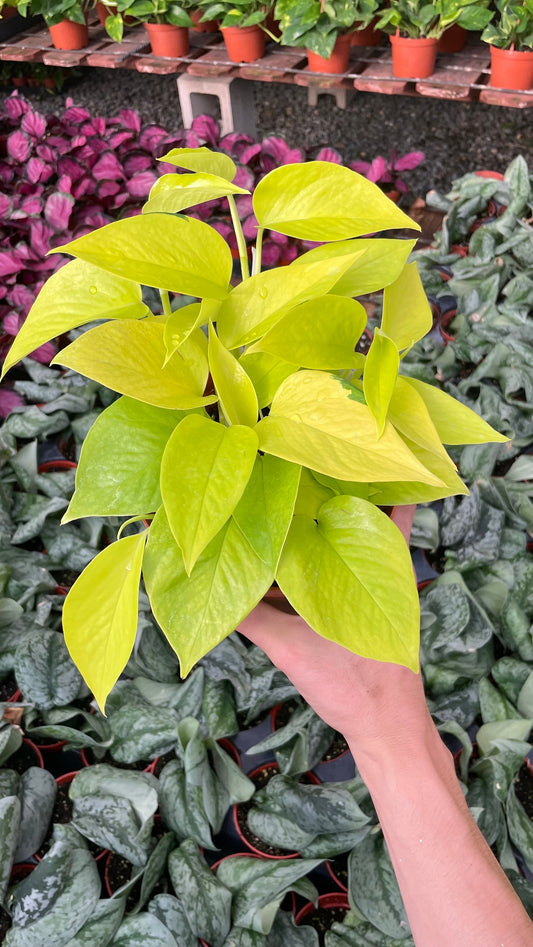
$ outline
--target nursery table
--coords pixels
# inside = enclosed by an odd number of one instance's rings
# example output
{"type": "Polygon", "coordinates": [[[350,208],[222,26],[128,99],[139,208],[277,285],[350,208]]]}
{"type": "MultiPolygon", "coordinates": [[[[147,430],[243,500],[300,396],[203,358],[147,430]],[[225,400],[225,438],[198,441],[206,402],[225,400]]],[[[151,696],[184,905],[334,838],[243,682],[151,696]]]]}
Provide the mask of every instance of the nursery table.
{"type": "Polygon", "coordinates": [[[518,108],[533,107],[533,90],[520,92],[489,87],[490,63],[489,47],[473,37],[461,52],[439,55],[435,72],[429,79],[407,80],[393,77],[390,47],[352,47],[348,72],[334,76],[309,72],[307,67],[305,50],[278,46],[273,42],[267,43],[265,58],[251,64],[236,64],[229,61],[220,33],[211,34],[190,32],[191,46],[188,56],[176,59],[158,57],[151,53],[146,33],[142,26],[126,29],[122,44],[116,43],[109,38],[93,14],[89,26],[90,42],[88,47],[73,52],[54,49],[48,30],[43,26],[35,26],[0,44],[0,60],[43,63],[63,67],[86,66],[135,69],[139,72],[177,76],[182,108],[190,120],[195,115],[194,96],[201,100],[201,110],[206,112],[206,95],[219,97],[225,133],[233,127],[246,131],[239,125],[243,116],[250,113],[249,93],[244,101],[246,83],[230,81],[234,79],[289,83],[307,87],[309,103],[314,105],[319,93],[334,95],[338,106],[344,108],[347,92],[360,91],[419,97],[432,97],[518,108]],[[188,77],[186,82],[179,83],[179,75],[188,77]]]}

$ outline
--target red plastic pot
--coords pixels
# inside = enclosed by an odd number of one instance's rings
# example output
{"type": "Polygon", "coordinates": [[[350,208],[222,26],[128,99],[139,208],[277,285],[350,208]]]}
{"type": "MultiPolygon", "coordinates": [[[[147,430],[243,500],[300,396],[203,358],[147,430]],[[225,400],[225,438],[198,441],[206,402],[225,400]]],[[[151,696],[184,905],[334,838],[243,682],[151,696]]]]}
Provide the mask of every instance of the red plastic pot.
{"type": "Polygon", "coordinates": [[[490,86],[500,88],[514,90],[529,90],[533,88],[533,50],[520,51],[513,49],[501,49],[491,45],[491,63],[490,86]]]}
{"type": "Polygon", "coordinates": [[[444,32],[442,36],[438,39],[437,46],[437,51],[444,53],[453,53],[461,51],[464,48],[466,40],[466,30],[455,23],[444,32]]]}
{"type": "Polygon", "coordinates": [[[398,33],[389,36],[392,47],[393,76],[400,78],[420,79],[429,77],[433,74],[435,66],[437,50],[437,40],[432,38],[419,38],[403,37],[398,33]]]}
{"type": "Polygon", "coordinates": [[[53,44],[56,49],[67,50],[73,50],[82,49],[88,46],[89,39],[88,28],[87,24],[82,24],[66,19],[48,28],[50,32],[53,44]]]}
{"type": "Polygon", "coordinates": [[[372,47],[379,46],[383,39],[383,31],[375,29],[372,23],[368,26],[364,28],[358,29],[356,23],[354,23],[350,34],[352,46],[359,46],[372,47]]]}
{"type": "Polygon", "coordinates": [[[302,907],[295,916],[295,923],[298,925],[305,924],[317,910],[322,911],[331,911],[336,909],[345,913],[349,911],[350,907],[347,894],[343,892],[334,892],[320,895],[316,907],[313,902],[309,902],[302,907]]]}
{"type": "Polygon", "coordinates": [[[200,22],[203,13],[202,9],[189,12],[194,24],[193,29],[195,32],[210,33],[218,32],[219,28],[219,22],[214,20],[200,22]]]}
{"type": "Polygon", "coordinates": [[[23,771],[31,766],[35,766],[39,768],[44,768],[44,763],[42,755],[38,747],[33,742],[26,738],[23,738],[22,745],[18,750],[9,757],[8,764],[9,768],[16,768],[17,757],[22,758],[24,753],[33,757],[32,761],[25,767],[23,771]]]}
{"type": "Polygon", "coordinates": [[[272,586],[265,594],[263,597],[263,601],[280,611],[289,614],[295,615],[297,613],[290,603],[289,603],[284,594],[278,586],[272,586]]]}
{"type": "Polygon", "coordinates": [[[338,36],[331,55],[329,58],[325,58],[308,49],[307,54],[309,70],[313,72],[332,74],[344,74],[348,69],[351,44],[351,33],[343,33],[338,36]]]}
{"type": "Polygon", "coordinates": [[[77,468],[77,462],[66,459],[54,459],[52,460],[44,461],[38,465],[38,473],[42,473],[60,471],[77,468]]]}
{"type": "Polygon", "coordinates": [[[252,62],[262,58],[264,54],[266,42],[266,35],[259,25],[253,25],[246,27],[225,27],[221,28],[226,48],[230,61],[238,63],[243,62],[252,62]]]}
{"type": "Polygon", "coordinates": [[[144,25],[148,34],[152,51],[155,55],[167,58],[177,58],[186,56],[189,51],[189,40],[188,29],[184,27],[178,27],[171,24],[152,23],[146,22],[144,25]]]}

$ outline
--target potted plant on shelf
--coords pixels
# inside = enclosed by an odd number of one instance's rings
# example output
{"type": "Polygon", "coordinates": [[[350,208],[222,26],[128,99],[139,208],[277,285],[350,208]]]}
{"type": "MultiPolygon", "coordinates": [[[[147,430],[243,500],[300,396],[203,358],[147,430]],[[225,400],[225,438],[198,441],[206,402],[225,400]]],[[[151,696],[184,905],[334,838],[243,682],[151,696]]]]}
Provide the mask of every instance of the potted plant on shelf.
{"type": "Polygon", "coordinates": [[[376,25],[390,34],[393,62],[393,75],[402,78],[426,78],[434,72],[438,41],[448,29],[457,24],[469,30],[483,29],[494,14],[488,7],[488,0],[439,0],[431,5],[419,0],[399,0],[393,4],[385,6],[380,12],[376,25]]]}
{"type": "Polygon", "coordinates": [[[347,72],[350,52],[351,36],[356,21],[363,22],[368,25],[371,21],[377,5],[372,3],[367,13],[368,4],[363,4],[349,0],[332,0],[326,4],[319,0],[300,0],[296,4],[290,0],[276,0],[275,15],[280,24],[282,44],[289,46],[305,47],[307,50],[309,70],[334,74],[347,72]]]}
{"type": "Polygon", "coordinates": [[[50,31],[53,44],[57,49],[69,50],[82,49],[88,45],[88,36],[87,15],[93,4],[92,0],[24,0],[18,6],[18,10],[25,17],[29,12],[33,15],[42,15],[50,31]]]}
{"type": "Polygon", "coordinates": [[[490,45],[491,59],[490,85],[502,88],[518,90],[527,90],[533,87],[533,0],[516,0],[512,2],[505,0],[495,0],[496,14],[495,18],[487,24],[482,34],[482,39],[490,45]]]}
{"type": "Polygon", "coordinates": [[[380,506],[426,501],[467,491],[442,443],[506,441],[475,413],[434,386],[398,374],[401,356],[432,327],[432,313],[414,263],[405,263],[415,241],[368,237],[365,233],[417,226],[371,182],[345,167],[321,161],[279,167],[264,177],[252,196],[258,231],[252,274],[234,202],[236,167],[226,154],[188,148],[171,150],[163,159],[189,173],[163,175],[154,186],[142,215],[113,222],[60,248],[76,258],[58,270],[44,286],[7,356],[4,372],[45,340],[82,324],[108,320],[82,334],[56,357],[58,362],[122,393],[97,419],[84,442],[76,474],[76,490],[62,522],[85,516],[128,516],[119,536],[90,562],[65,599],[62,618],[67,646],[101,707],[128,659],[136,637],[139,581],[142,569],[153,613],[179,657],[182,676],[239,624],[276,580],[291,604],[319,633],[363,655],[418,668],[419,603],[410,556],[399,531],[380,506]],[[186,207],[227,195],[241,252],[242,282],[232,286],[232,251],[210,225],[181,213],[186,207]],[[321,244],[286,266],[261,272],[261,241],[265,228],[321,244]],[[366,357],[354,350],[367,321],[364,309],[353,297],[384,287],[383,317],[366,357]],[[140,282],[160,288],[161,308],[152,313],[143,301],[140,282]],[[190,295],[202,300],[173,310],[169,293],[190,295]],[[352,619],[354,613],[365,616],[355,636],[352,619]]]}
{"type": "Polygon", "coordinates": [[[270,0],[225,0],[199,0],[197,7],[202,13],[199,23],[218,21],[224,40],[229,59],[234,62],[252,62],[263,57],[267,35],[266,22],[272,7],[270,0]]]}
{"type": "Polygon", "coordinates": [[[186,2],[178,3],[173,0],[127,0],[118,0],[115,17],[108,17],[105,23],[106,30],[119,42],[122,37],[122,23],[126,18],[138,22],[142,22],[147,32],[154,55],[174,58],[186,56],[189,50],[189,38],[188,29],[194,25],[188,10],[190,5],[186,2]]]}

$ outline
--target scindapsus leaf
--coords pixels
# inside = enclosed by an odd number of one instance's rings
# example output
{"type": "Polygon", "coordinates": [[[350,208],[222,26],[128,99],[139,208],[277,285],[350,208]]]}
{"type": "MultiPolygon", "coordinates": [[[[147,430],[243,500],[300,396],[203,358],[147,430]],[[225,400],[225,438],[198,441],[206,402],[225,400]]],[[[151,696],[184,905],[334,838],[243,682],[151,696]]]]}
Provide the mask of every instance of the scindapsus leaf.
{"type": "Polygon", "coordinates": [[[305,163],[284,165],[267,174],[256,187],[253,198],[254,211],[260,225],[297,238],[319,241],[335,241],[383,230],[408,227],[414,230],[421,229],[391,201],[377,185],[346,167],[323,161],[314,161],[305,163]]]}
{"type": "Polygon", "coordinates": [[[276,578],[282,590],[292,605],[318,633],[363,656],[396,663],[418,670],[419,602],[409,551],[398,529],[385,514],[372,504],[359,498],[338,496],[328,500],[318,512],[318,522],[310,517],[295,517],[285,542],[276,578]]]}
{"type": "Polygon", "coordinates": [[[170,527],[183,554],[186,570],[189,575],[200,554],[228,520],[241,497],[251,474],[257,454],[258,440],[255,431],[242,425],[225,426],[212,420],[191,414],[183,420],[170,436],[163,455],[161,467],[161,492],[170,527]]]}
{"type": "Polygon", "coordinates": [[[66,643],[72,658],[95,696],[100,708],[104,712],[106,699],[127,662],[134,644],[137,626],[139,581],[146,536],[145,532],[121,539],[107,547],[94,558],[76,581],[65,599],[63,610],[63,624],[66,643]]]}

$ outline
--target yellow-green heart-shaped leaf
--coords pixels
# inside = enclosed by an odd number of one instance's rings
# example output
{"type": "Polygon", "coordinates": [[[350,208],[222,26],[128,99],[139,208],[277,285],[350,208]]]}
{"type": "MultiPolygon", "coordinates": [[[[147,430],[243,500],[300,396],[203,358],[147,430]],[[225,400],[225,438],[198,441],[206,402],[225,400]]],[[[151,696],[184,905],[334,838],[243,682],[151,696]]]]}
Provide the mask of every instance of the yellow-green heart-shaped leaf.
{"type": "Polygon", "coordinates": [[[258,405],[257,396],[253,385],[244,368],[231,352],[227,350],[220,340],[211,324],[209,328],[209,341],[208,352],[209,366],[216,391],[226,419],[231,424],[247,425],[251,427],[256,424],[258,416],[258,405]]]}
{"type": "Polygon", "coordinates": [[[385,514],[372,504],[353,496],[339,496],[328,500],[319,510],[317,519],[301,516],[294,518],[283,550],[277,574],[278,583],[292,605],[319,634],[365,657],[397,663],[418,671],[419,623],[419,602],[409,550],[400,532],[385,514]]]}
{"type": "Polygon", "coordinates": [[[271,403],[275,393],[283,380],[296,371],[298,366],[266,353],[249,354],[245,352],[239,360],[253,384],[257,396],[259,409],[262,409],[271,403]]]}
{"type": "Polygon", "coordinates": [[[252,473],[245,490],[233,514],[234,519],[259,558],[275,572],[291,520],[300,478],[300,470],[299,466],[269,455],[257,455],[252,473]]]}
{"type": "Polygon", "coordinates": [[[450,460],[424,402],[422,398],[417,391],[416,386],[411,385],[411,379],[404,376],[398,376],[389,406],[388,418],[401,435],[428,450],[441,455],[449,461],[450,460]]]}
{"type": "Polygon", "coordinates": [[[250,612],[271,585],[274,577],[272,570],[257,557],[241,531],[231,518],[202,553],[189,578],[186,572],[181,551],[175,542],[162,507],[152,522],[143,563],[143,573],[154,616],[179,658],[181,675],[187,675],[196,662],[234,630],[242,619],[250,612]]]}
{"type": "Polygon", "coordinates": [[[385,238],[375,238],[367,239],[360,239],[321,245],[309,251],[294,261],[294,265],[321,260],[346,253],[350,254],[358,247],[364,252],[332,287],[331,294],[353,297],[375,292],[395,281],[401,273],[410,253],[416,244],[416,240],[404,240],[385,238]]]}
{"type": "Polygon", "coordinates": [[[507,442],[509,438],[499,433],[478,415],[465,405],[455,399],[439,388],[412,378],[404,379],[422,398],[440,437],[443,442],[450,445],[465,444],[473,444],[491,442],[507,442]]]}
{"type": "Polygon", "coordinates": [[[142,214],[159,212],[168,213],[175,213],[204,202],[236,194],[250,194],[247,190],[230,183],[227,179],[215,175],[202,172],[187,174],[178,174],[172,173],[161,176],[151,188],[148,201],[143,207],[142,214]]]}
{"type": "Polygon", "coordinates": [[[291,375],[283,382],[273,400],[269,416],[261,420],[257,426],[260,450],[283,458],[336,478],[351,481],[398,480],[419,480],[440,486],[442,482],[423,466],[406,446],[391,424],[387,421],[381,438],[377,438],[375,419],[367,405],[362,403],[362,394],[339,378],[324,372],[304,370],[291,375]]]}
{"type": "Polygon", "coordinates": [[[98,416],[84,440],[76,474],[76,488],[67,510],[62,519],[63,523],[85,516],[120,516],[147,515],[156,511],[162,503],[159,484],[161,461],[166,444],[172,432],[184,417],[184,413],[155,407],[123,396],[113,403],[98,416]]]}
{"type": "Polygon", "coordinates": [[[189,575],[201,553],[228,520],[241,497],[252,472],[258,445],[257,435],[251,428],[238,425],[227,426],[197,415],[190,415],[183,420],[170,436],[163,455],[161,466],[161,493],[171,530],[182,551],[186,570],[189,575]]]}
{"type": "Polygon", "coordinates": [[[228,292],[233,263],[230,248],[220,234],[205,223],[189,217],[178,217],[168,214],[147,214],[118,220],[52,251],[70,254],[94,264],[110,272],[135,282],[192,296],[222,299],[228,292]]]}
{"type": "Polygon", "coordinates": [[[402,435],[402,439],[409,450],[426,469],[431,472],[440,481],[440,486],[435,486],[428,482],[429,478],[420,479],[420,482],[402,482],[392,483],[388,482],[382,483],[376,482],[371,485],[371,498],[374,503],[381,505],[393,505],[429,502],[449,496],[460,494],[466,495],[469,491],[458,475],[455,465],[446,453],[428,449],[402,435]]]}
{"type": "Polygon", "coordinates": [[[408,348],[430,331],[433,319],[431,309],[419,275],[417,266],[414,262],[406,265],[398,278],[391,284],[385,287],[383,298],[382,328],[384,333],[393,340],[399,351],[408,348]]]}
{"type": "Polygon", "coordinates": [[[257,185],[253,198],[254,213],[260,225],[297,238],[320,241],[335,241],[383,230],[409,227],[419,231],[419,225],[415,223],[389,199],[377,185],[346,167],[325,161],[313,161],[305,163],[284,165],[270,172],[257,185]]]}
{"type": "Polygon", "coordinates": [[[232,159],[225,153],[212,151],[206,147],[198,148],[177,148],[173,149],[158,159],[159,160],[191,171],[202,172],[219,176],[231,182],[236,175],[236,166],[232,159]]]}
{"type": "Polygon", "coordinates": [[[309,517],[316,520],[320,507],[335,495],[333,489],[319,482],[308,468],[302,468],[298,492],[294,509],[294,515],[309,517]]]}
{"type": "Polygon", "coordinates": [[[259,340],[248,349],[248,353],[265,352],[307,368],[318,369],[337,369],[354,367],[355,361],[355,346],[366,325],[367,317],[363,306],[354,300],[342,296],[327,295],[308,300],[289,311],[259,340]]]}
{"type": "Polygon", "coordinates": [[[346,481],[337,479],[318,472],[314,471],[312,475],[315,480],[320,484],[330,489],[336,495],[347,495],[359,497],[363,499],[368,499],[374,485],[370,484],[346,481]]]}
{"type": "Polygon", "coordinates": [[[376,420],[378,436],[381,437],[385,424],[390,401],[395,387],[398,375],[399,359],[398,349],[392,340],[387,337],[384,332],[377,327],[374,332],[374,336],[365,361],[363,381],[365,399],[376,420]]]}
{"type": "Polygon", "coordinates": [[[158,407],[187,410],[217,401],[215,396],[204,397],[202,393],[207,379],[207,361],[204,356],[205,366],[202,371],[203,382],[198,377],[202,353],[198,345],[191,349],[189,362],[178,353],[165,364],[166,354],[164,343],[164,322],[151,318],[138,321],[112,321],[89,330],[60,352],[53,361],[79,372],[120,393],[158,407]]]}
{"type": "Polygon", "coordinates": [[[144,532],[117,541],[108,546],[91,561],[69,591],[63,606],[63,624],[65,641],[72,658],[104,713],[107,696],[127,663],[135,641],[137,626],[139,583],[146,536],[144,532]]]}
{"type": "Polygon", "coordinates": [[[191,334],[195,328],[201,325],[201,304],[197,303],[193,303],[176,310],[169,316],[165,323],[164,330],[164,341],[167,361],[174,354],[191,334]]]}
{"type": "Polygon", "coordinates": [[[222,342],[230,349],[253,342],[274,325],[288,309],[315,296],[322,296],[330,289],[363,251],[355,250],[353,255],[344,255],[310,263],[272,269],[255,275],[236,286],[222,302],[217,318],[217,331],[222,342]]]}
{"type": "Polygon", "coordinates": [[[143,302],[140,285],[113,275],[83,260],[72,260],[62,267],[46,281],[16,337],[4,363],[2,375],[22,358],[49,340],[83,324],[102,319],[138,319],[150,312],[143,302]]]}

